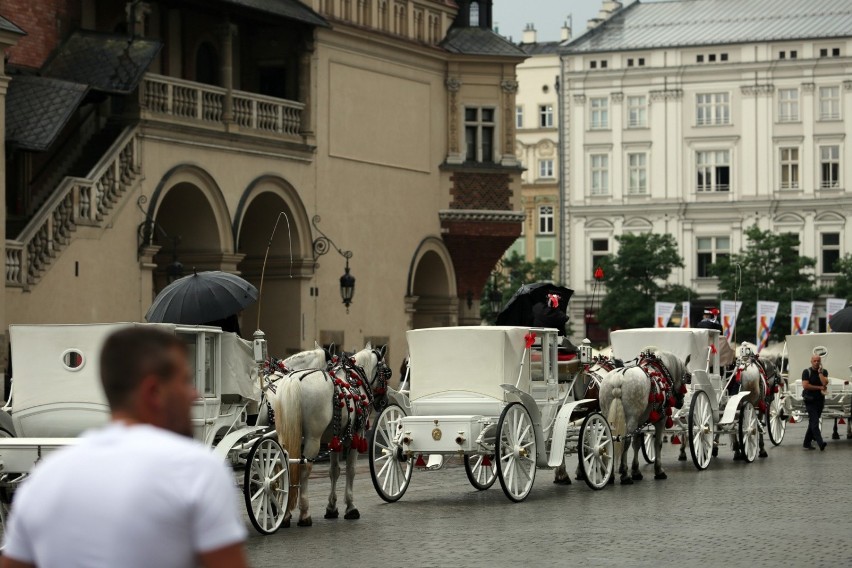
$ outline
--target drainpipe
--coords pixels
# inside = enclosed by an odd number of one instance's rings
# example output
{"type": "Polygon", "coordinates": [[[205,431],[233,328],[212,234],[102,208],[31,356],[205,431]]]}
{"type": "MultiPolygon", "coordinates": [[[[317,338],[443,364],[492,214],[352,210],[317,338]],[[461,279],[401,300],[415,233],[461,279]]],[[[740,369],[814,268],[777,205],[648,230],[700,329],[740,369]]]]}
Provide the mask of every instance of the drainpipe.
{"type": "Polygon", "coordinates": [[[558,111],[557,115],[558,121],[558,144],[559,174],[558,189],[559,193],[558,208],[558,221],[559,233],[557,247],[559,263],[559,283],[567,286],[566,247],[566,210],[566,173],[565,146],[566,142],[565,135],[565,107],[564,103],[566,87],[564,81],[564,65],[563,58],[560,54],[559,61],[559,74],[556,79],[556,83],[558,111]]]}

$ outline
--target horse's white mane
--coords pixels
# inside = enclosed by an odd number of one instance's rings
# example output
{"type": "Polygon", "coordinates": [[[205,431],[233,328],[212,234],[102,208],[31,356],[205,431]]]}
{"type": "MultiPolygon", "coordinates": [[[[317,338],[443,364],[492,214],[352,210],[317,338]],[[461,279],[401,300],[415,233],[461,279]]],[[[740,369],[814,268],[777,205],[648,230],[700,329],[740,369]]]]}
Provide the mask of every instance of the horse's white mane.
{"type": "Polygon", "coordinates": [[[284,364],[287,369],[294,370],[299,370],[313,368],[323,368],[325,365],[325,352],[321,347],[317,346],[317,348],[292,355],[284,360],[284,364]]]}
{"type": "Polygon", "coordinates": [[[643,349],[643,352],[648,352],[653,354],[663,361],[663,363],[672,375],[675,380],[680,380],[683,376],[687,369],[686,364],[678,357],[673,353],[668,351],[662,350],[655,346],[648,346],[643,349]]]}

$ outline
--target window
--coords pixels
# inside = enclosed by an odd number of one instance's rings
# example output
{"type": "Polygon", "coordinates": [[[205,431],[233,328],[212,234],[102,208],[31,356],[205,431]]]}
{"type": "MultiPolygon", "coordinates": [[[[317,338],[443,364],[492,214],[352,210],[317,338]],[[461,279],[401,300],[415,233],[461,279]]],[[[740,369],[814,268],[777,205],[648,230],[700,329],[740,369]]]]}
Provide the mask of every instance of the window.
{"type": "Polygon", "coordinates": [[[554,163],[553,159],[543,159],[539,161],[539,178],[554,178],[554,163]]]}
{"type": "Polygon", "coordinates": [[[824,48],[822,49],[820,49],[820,57],[827,57],[828,55],[828,50],[824,48]]]}
{"type": "Polygon", "coordinates": [[[730,237],[698,237],[696,244],[696,274],[698,278],[708,278],[713,276],[711,269],[712,265],[729,256],[730,252],[730,237]]]}
{"type": "Polygon", "coordinates": [[[819,91],[820,109],[820,120],[835,120],[840,119],[840,86],[832,86],[830,87],[820,87],[819,91]]]}
{"type": "Polygon", "coordinates": [[[696,62],[699,63],[703,63],[704,61],[704,55],[699,54],[699,55],[696,56],[696,62]]]}
{"type": "Polygon", "coordinates": [[[591,264],[593,270],[602,265],[603,260],[609,255],[609,239],[591,239],[591,249],[592,253],[591,258],[591,264]]]}
{"type": "Polygon", "coordinates": [[[715,62],[716,60],[716,54],[709,54],[708,59],[709,62],[715,62]]]}
{"type": "Polygon", "coordinates": [[[726,150],[720,151],[700,151],[696,153],[697,177],[697,184],[696,188],[698,192],[726,191],[730,191],[730,152],[726,150]]]}
{"type": "Polygon", "coordinates": [[[553,127],[553,104],[548,104],[546,105],[539,105],[539,126],[542,128],[549,128],[553,127]]]}
{"type": "Polygon", "coordinates": [[[480,6],[478,1],[474,1],[470,3],[469,10],[469,25],[472,27],[478,27],[480,18],[480,6]]]}
{"type": "Polygon", "coordinates": [[[723,61],[728,61],[728,55],[727,53],[723,53],[721,54],[720,55],[720,60],[723,61]]]}
{"type": "Polygon", "coordinates": [[[629,67],[633,67],[634,65],[634,59],[630,58],[628,58],[627,61],[627,66],[629,67]]]}
{"type": "Polygon", "coordinates": [[[839,174],[839,161],[840,149],[838,145],[833,145],[829,146],[824,146],[820,147],[820,189],[834,189],[840,187],[839,174]]]}
{"type": "Polygon", "coordinates": [[[218,55],[215,47],[209,41],[204,41],[198,47],[196,55],[196,68],[195,70],[197,82],[215,86],[219,86],[219,77],[220,65],[218,55]]]}
{"type": "Polygon", "coordinates": [[[728,93],[696,94],[697,119],[695,123],[699,126],[710,125],[725,125],[730,124],[730,98],[728,93]]]}
{"type": "Polygon", "coordinates": [[[536,239],[536,258],[543,260],[555,260],[556,256],[556,243],[554,237],[544,237],[536,239]]]}
{"type": "Polygon", "coordinates": [[[782,51],[780,52],[779,53],[779,59],[785,59],[786,57],[786,52],[782,51]]]}
{"type": "Polygon", "coordinates": [[[210,396],[215,396],[215,379],[214,368],[216,359],[215,354],[215,344],[213,336],[208,334],[204,334],[205,349],[204,354],[204,394],[210,396]]]}
{"type": "Polygon", "coordinates": [[[608,154],[593,154],[590,156],[591,170],[591,195],[609,195],[608,174],[608,154]]]}
{"type": "Polygon", "coordinates": [[[840,233],[821,233],[821,250],[822,274],[831,274],[837,272],[837,263],[840,259],[840,233]]]}
{"type": "Polygon", "coordinates": [[[797,59],[797,51],[795,50],[791,50],[790,53],[790,59],[797,59]]]}
{"type": "Polygon", "coordinates": [[[554,210],[553,206],[540,206],[538,209],[538,233],[541,235],[550,235],[554,234],[554,210]]]}
{"type": "Polygon", "coordinates": [[[590,121],[590,129],[606,129],[609,127],[608,122],[608,98],[603,97],[601,98],[591,98],[590,101],[591,114],[590,121]]]}
{"type": "Polygon", "coordinates": [[[495,110],[491,108],[467,107],[465,111],[465,126],[466,160],[473,162],[492,162],[494,149],[494,120],[495,110]]]}
{"type": "Polygon", "coordinates": [[[840,48],[833,48],[832,51],[832,56],[835,57],[839,57],[840,55],[840,48]]]}
{"type": "Polygon", "coordinates": [[[780,148],[781,172],[781,189],[799,189],[799,148],[780,148]]]}
{"type": "Polygon", "coordinates": [[[645,59],[643,58],[638,58],[638,66],[644,66],[645,64],[645,59]]]}
{"type": "Polygon", "coordinates": [[[799,94],[798,89],[793,89],[779,89],[778,93],[779,97],[779,122],[799,122],[799,94]]]}
{"type": "Polygon", "coordinates": [[[643,195],[647,193],[647,153],[628,153],[628,195],[643,195]]]}
{"type": "Polygon", "coordinates": [[[608,64],[609,63],[605,60],[602,60],[600,63],[601,68],[603,69],[607,68],[608,64]]]}
{"type": "Polygon", "coordinates": [[[597,68],[597,62],[593,60],[594,61],[590,61],[590,68],[593,69],[597,68]]]}
{"type": "Polygon", "coordinates": [[[628,128],[638,128],[647,127],[647,104],[645,96],[632,96],[628,98],[628,128]]]}
{"type": "Polygon", "coordinates": [[[521,106],[516,106],[516,128],[523,128],[523,107],[521,106]]]}

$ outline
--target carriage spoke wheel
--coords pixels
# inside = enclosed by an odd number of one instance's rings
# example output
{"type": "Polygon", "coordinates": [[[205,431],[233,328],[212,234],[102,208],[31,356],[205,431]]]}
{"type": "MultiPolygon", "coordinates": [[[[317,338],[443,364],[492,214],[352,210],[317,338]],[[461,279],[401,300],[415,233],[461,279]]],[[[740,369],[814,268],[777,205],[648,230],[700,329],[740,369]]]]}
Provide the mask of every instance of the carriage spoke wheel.
{"type": "Polygon", "coordinates": [[[494,455],[466,455],[464,457],[464,466],[468,479],[473,487],[480,491],[489,489],[493,485],[496,480],[496,461],[494,455]]]}
{"type": "Polygon", "coordinates": [[[600,490],[607,486],[613,474],[614,462],[614,452],[612,435],[610,427],[606,419],[597,411],[587,416],[583,421],[580,432],[580,444],[579,448],[580,462],[584,471],[584,480],[591,489],[600,490]]]}
{"type": "Polygon", "coordinates": [[[279,529],[285,517],[290,487],[289,464],[288,456],[276,440],[271,438],[259,438],[248,454],[244,477],[243,490],[249,519],[255,528],[262,534],[272,534],[279,529]]]}
{"type": "Polygon", "coordinates": [[[403,454],[399,442],[402,432],[402,420],[405,416],[404,412],[398,405],[390,405],[382,411],[377,420],[369,440],[369,463],[372,482],[379,496],[386,502],[395,502],[403,496],[409,485],[413,468],[413,461],[403,454]]]}
{"type": "Polygon", "coordinates": [[[688,430],[690,454],[695,467],[700,470],[706,469],[709,465],[713,451],[715,434],[714,429],[714,419],[709,397],[705,391],[697,391],[692,398],[688,418],[688,430]]]}
{"type": "Polygon", "coordinates": [[[780,445],[785,435],[787,424],[787,418],[782,414],[783,410],[783,406],[781,402],[779,394],[775,394],[770,404],[766,416],[767,428],[770,441],[775,446],[780,445]]]}
{"type": "Polygon", "coordinates": [[[757,413],[752,403],[744,399],[740,404],[739,410],[738,433],[738,438],[740,449],[744,458],[747,463],[753,462],[757,455],[758,451],[758,442],[759,430],[757,413]]]}
{"type": "Polygon", "coordinates": [[[504,492],[509,499],[516,502],[523,501],[529,494],[532,488],[536,471],[536,444],[534,428],[530,417],[524,406],[518,403],[513,403],[504,408],[499,420],[497,430],[497,474],[504,492]]]}
{"type": "Polygon", "coordinates": [[[656,455],[655,444],[655,433],[652,431],[643,433],[643,442],[641,447],[644,460],[649,464],[654,463],[656,455]]]}

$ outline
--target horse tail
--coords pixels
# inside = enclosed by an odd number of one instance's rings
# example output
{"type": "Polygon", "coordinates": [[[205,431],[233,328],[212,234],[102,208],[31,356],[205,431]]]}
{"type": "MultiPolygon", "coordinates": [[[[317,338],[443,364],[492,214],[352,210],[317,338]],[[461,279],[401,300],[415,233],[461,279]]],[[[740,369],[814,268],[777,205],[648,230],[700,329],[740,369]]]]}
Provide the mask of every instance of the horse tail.
{"type": "MultiPolygon", "coordinates": [[[[614,445],[615,455],[619,457],[616,461],[620,460],[624,450],[623,446],[626,433],[626,419],[624,407],[624,403],[622,399],[622,388],[624,380],[624,373],[613,373],[610,375],[612,382],[612,397],[607,414],[613,436],[615,440],[614,445]]],[[[616,467],[614,471],[618,471],[620,464],[616,463],[616,467]]]]}
{"type": "MultiPolygon", "coordinates": [[[[278,384],[278,391],[273,399],[273,406],[275,417],[275,426],[279,442],[288,453],[291,458],[301,459],[302,437],[302,406],[301,383],[298,377],[290,375],[281,379],[278,384]]],[[[290,482],[291,486],[300,484],[300,466],[295,464],[290,466],[290,482]]],[[[297,498],[297,491],[289,490],[287,512],[295,508],[297,498]]]]}

